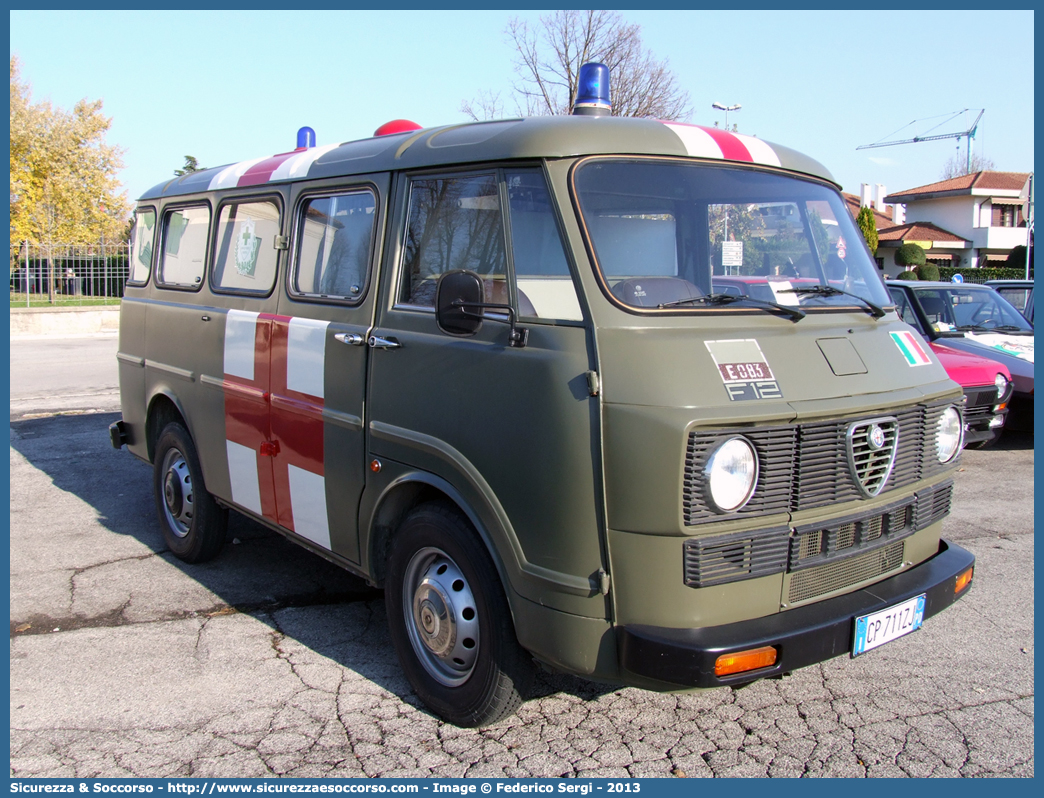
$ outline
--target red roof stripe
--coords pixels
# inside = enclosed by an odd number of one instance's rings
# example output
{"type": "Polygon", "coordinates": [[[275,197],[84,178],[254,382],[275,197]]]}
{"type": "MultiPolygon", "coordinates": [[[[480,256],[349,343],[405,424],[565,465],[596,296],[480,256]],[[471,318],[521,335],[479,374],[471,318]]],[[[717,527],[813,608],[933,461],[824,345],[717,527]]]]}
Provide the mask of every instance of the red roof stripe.
{"type": "Polygon", "coordinates": [[[754,160],[749,151],[737,137],[726,131],[720,129],[714,128],[701,127],[701,129],[712,137],[721,150],[724,158],[728,160],[738,161],[753,162],[754,160]]]}
{"type": "Polygon", "coordinates": [[[239,187],[264,184],[269,181],[273,172],[286,160],[298,154],[299,150],[286,153],[279,154],[263,160],[248,169],[239,179],[237,183],[239,187]]]}

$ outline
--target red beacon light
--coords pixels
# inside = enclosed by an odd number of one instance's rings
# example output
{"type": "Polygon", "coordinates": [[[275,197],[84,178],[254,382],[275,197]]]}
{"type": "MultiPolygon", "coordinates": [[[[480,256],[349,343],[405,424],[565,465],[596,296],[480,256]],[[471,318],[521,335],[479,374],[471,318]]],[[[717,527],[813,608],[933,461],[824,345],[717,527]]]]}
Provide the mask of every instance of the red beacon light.
{"type": "Polygon", "coordinates": [[[311,128],[306,126],[300,128],[297,133],[297,151],[316,147],[316,136],[315,131],[311,128]]]}
{"type": "Polygon", "coordinates": [[[399,133],[421,130],[422,126],[409,120],[401,119],[396,119],[383,124],[374,131],[374,137],[398,134],[399,133]]]}

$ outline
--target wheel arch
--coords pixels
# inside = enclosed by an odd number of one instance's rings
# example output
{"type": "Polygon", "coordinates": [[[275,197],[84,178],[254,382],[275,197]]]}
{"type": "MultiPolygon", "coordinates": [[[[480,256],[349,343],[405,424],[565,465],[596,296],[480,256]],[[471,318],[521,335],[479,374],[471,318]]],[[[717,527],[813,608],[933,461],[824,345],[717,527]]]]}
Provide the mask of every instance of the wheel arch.
{"type": "Polygon", "coordinates": [[[163,429],[170,423],[174,422],[181,423],[192,434],[187,421],[187,416],[181,403],[173,393],[162,388],[149,399],[145,425],[147,450],[149,462],[154,462],[156,444],[163,429]]]}
{"type": "Polygon", "coordinates": [[[445,479],[424,471],[411,469],[399,475],[384,488],[375,504],[367,529],[365,558],[373,581],[383,588],[386,571],[386,560],[392,538],[402,521],[413,508],[431,501],[444,501],[452,505],[467,518],[493,562],[510,607],[514,591],[502,557],[483,521],[457,489],[445,479]]]}

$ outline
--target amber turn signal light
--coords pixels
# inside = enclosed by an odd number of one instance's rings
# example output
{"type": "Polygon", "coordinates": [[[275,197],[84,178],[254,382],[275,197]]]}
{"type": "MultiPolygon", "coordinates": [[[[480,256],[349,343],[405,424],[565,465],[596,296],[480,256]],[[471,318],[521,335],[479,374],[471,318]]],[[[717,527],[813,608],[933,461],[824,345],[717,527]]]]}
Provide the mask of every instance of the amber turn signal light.
{"type": "Polygon", "coordinates": [[[955,594],[961,593],[970,583],[972,579],[974,567],[970,567],[958,576],[955,585],[955,594]]]}
{"type": "Polygon", "coordinates": [[[759,648],[722,655],[718,657],[715,663],[715,674],[720,677],[726,675],[754,670],[771,666],[775,664],[777,657],[777,650],[771,646],[759,648]]]}

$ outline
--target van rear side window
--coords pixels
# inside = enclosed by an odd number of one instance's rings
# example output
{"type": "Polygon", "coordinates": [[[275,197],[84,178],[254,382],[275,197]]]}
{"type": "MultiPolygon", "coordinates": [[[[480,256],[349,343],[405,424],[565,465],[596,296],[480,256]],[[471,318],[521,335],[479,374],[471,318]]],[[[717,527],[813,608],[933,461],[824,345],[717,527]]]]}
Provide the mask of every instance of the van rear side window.
{"type": "Polygon", "coordinates": [[[164,214],[163,233],[163,251],[158,274],[158,283],[164,287],[185,288],[198,288],[202,283],[210,215],[209,206],[194,206],[169,210],[164,214]]]}
{"type": "Polygon", "coordinates": [[[156,214],[153,209],[141,209],[135,215],[135,222],[131,232],[130,245],[131,262],[128,283],[142,285],[148,281],[151,271],[153,261],[156,214]]]}
{"type": "Polygon", "coordinates": [[[280,231],[280,208],[272,201],[253,201],[226,204],[220,208],[216,239],[214,265],[211,279],[213,288],[217,291],[256,294],[266,294],[271,291],[275,281],[278,251],[274,247],[274,240],[280,231]]]}
{"type": "Polygon", "coordinates": [[[376,216],[376,198],[371,190],[363,190],[307,199],[301,207],[297,234],[296,259],[291,281],[291,293],[311,297],[359,301],[365,293],[372,251],[376,216]]]}

